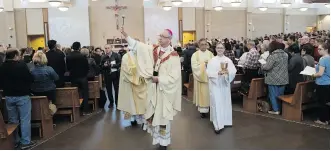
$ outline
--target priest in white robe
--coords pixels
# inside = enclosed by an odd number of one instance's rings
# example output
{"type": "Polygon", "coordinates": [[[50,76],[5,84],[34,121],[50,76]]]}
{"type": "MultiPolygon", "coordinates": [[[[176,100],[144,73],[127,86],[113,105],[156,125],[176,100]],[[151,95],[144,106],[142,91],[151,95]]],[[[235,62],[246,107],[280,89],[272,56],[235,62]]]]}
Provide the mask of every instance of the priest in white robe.
{"type": "Polygon", "coordinates": [[[146,108],[147,92],[147,85],[144,78],[142,77],[138,74],[137,65],[137,57],[135,51],[130,51],[122,57],[122,61],[120,73],[119,92],[119,96],[118,109],[124,112],[124,118],[125,120],[129,120],[131,121],[131,125],[134,126],[138,124],[143,124],[144,120],[143,121],[143,116],[145,113],[146,108]]]}
{"type": "Polygon", "coordinates": [[[159,46],[154,47],[137,41],[128,36],[122,27],[122,33],[128,42],[129,46],[133,47],[133,49],[137,54],[137,67],[139,75],[145,78],[147,82],[147,95],[146,112],[144,116],[147,122],[144,126],[148,132],[153,136],[153,145],[160,144],[159,149],[167,149],[167,146],[171,143],[170,130],[171,122],[173,118],[181,109],[181,67],[179,55],[170,45],[172,37],[172,31],[168,29],[164,30],[159,36],[159,46]]]}
{"type": "Polygon", "coordinates": [[[207,63],[210,62],[208,61],[214,57],[213,53],[207,50],[208,46],[207,40],[205,39],[200,39],[199,42],[199,50],[197,51],[192,55],[191,62],[192,71],[194,79],[193,104],[194,102],[198,108],[199,113],[200,111],[201,118],[205,118],[206,117],[209,110],[210,103],[209,96],[208,79],[206,71],[207,63]]]}
{"type": "Polygon", "coordinates": [[[219,43],[216,47],[217,56],[216,56],[210,60],[207,66],[207,74],[209,79],[210,101],[210,119],[214,126],[215,132],[218,135],[225,126],[232,126],[232,111],[231,88],[231,83],[234,78],[236,73],[236,69],[232,61],[224,55],[225,48],[223,44],[219,43]]]}

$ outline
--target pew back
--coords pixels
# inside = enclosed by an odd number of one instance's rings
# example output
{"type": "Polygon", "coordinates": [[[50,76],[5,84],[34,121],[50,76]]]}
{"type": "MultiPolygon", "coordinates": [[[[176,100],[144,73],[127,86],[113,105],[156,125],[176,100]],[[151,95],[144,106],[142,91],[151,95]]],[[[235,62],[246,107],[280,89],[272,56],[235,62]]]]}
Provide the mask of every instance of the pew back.
{"type": "Polygon", "coordinates": [[[56,91],[56,97],[57,99],[55,104],[57,107],[58,108],[65,108],[80,107],[79,97],[78,88],[76,87],[66,87],[64,88],[57,88],[56,91]]]}
{"type": "Polygon", "coordinates": [[[279,96],[278,98],[283,101],[282,102],[282,114],[283,118],[290,120],[300,121],[303,120],[303,115],[302,111],[305,109],[304,107],[308,108],[310,105],[314,106],[314,98],[313,100],[314,86],[315,86],[314,81],[305,81],[307,82],[303,82],[297,83],[296,88],[294,94],[279,96]]]}
{"type": "Polygon", "coordinates": [[[89,81],[88,84],[89,94],[89,98],[93,99],[100,98],[100,88],[99,81],[89,81]]]}
{"type": "Polygon", "coordinates": [[[267,95],[266,89],[264,81],[264,78],[256,78],[252,79],[250,86],[249,92],[248,94],[248,98],[257,99],[263,97],[267,95]]]}
{"type": "Polygon", "coordinates": [[[193,92],[194,88],[194,79],[193,74],[190,74],[189,77],[189,85],[188,89],[193,92]]]}
{"type": "Polygon", "coordinates": [[[244,75],[242,74],[236,74],[234,79],[231,83],[231,91],[234,92],[238,90],[240,88],[241,84],[241,80],[242,80],[244,75]]]}

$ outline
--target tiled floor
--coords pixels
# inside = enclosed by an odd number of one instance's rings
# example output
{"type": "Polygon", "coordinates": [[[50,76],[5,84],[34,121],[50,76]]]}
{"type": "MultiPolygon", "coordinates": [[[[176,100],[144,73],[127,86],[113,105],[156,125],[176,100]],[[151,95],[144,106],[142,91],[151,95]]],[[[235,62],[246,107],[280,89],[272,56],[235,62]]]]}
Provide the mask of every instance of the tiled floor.
{"type": "MultiPolygon", "coordinates": [[[[200,119],[198,112],[193,104],[183,99],[182,110],[176,117],[172,125],[172,143],[169,149],[309,149],[313,150],[326,149],[330,150],[330,129],[318,128],[271,118],[234,111],[233,114],[233,127],[226,128],[220,135],[215,135],[213,131],[213,126],[208,119],[200,119]]],[[[109,111],[100,113],[83,122],[46,142],[33,149],[157,149],[151,144],[152,140],[150,136],[140,128],[123,128],[129,125],[129,122],[123,120],[123,116],[117,111],[109,111]]]]}

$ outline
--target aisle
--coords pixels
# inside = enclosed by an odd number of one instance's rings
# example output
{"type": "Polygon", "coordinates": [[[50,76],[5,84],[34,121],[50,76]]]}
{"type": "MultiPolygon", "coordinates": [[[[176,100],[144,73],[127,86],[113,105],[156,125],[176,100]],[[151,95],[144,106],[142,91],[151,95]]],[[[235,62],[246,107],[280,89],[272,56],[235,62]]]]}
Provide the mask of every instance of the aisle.
{"type": "MultiPolygon", "coordinates": [[[[234,126],[226,129],[219,135],[214,134],[212,125],[208,119],[200,119],[198,112],[193,104],[183,99],[182,108],[182,112],[176,116],[172,126],[172,144],[168,149],[329,149],[330,143],[330,132],[326,129],[317,128],[264,117],[247,114],[240,112],[233,112],[234,126]]],[[[75,149],[102,149],[106,150],[113,149],[154,149],[157,147],[151,145],[151,137],[139,127],[135,128],[123,128],[124,126],[129,125],[129,121],[124,121],[119,112],[113,111],[109,111],[98,114],[91,118],[44,143],[33,149],[62,149],[70,150],[75,149]]]]}

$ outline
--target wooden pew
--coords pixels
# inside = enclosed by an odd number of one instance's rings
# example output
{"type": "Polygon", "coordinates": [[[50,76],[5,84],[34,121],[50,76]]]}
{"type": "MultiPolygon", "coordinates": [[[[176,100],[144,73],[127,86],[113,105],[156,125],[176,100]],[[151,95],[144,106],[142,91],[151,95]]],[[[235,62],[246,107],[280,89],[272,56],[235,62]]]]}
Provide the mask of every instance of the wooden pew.
{"type": "Polygon", "coordinates": [[[241,93],[243,96],[243,108],[245,111],[254,113],[258,111],[257,105],[259,101],[263,101],[267,99],[265,97],[267,96],[266,89],[264,81],[264,78],[254,78],[256,79],[252,79],[252,81],[251,81],[248,95],[241,93]]]}
{"type": "Polygon", "coordinates": [[[98,108],[98,101],[100,97],[100,88],[99,81],[90,81],[88,82],[89,96],[89,102],[87,103],[92,104],[92,107],[93,111],[96,110],[97,106],[98,108]]]}
{"type": "Polygon", "coordinates": [[[284,119],[298,121],[302,121],[303,119],[303,115],[302,111],[308,108],[314,102],[312,98],[314,90],[314,81],[305,81],[307,82],[303,82],[297,83],[296,88],[294,94],[279,96],[278,98],[283,101],[282,102],[282,115],[284,119]]]}
{"type": "Polygon", "coordinates": [[[53,117],[49,108],[49,102],[46,96],[30,96],[32,105],[31,120],[34,121],[38,121],[39,124],[40,122],[40,126],[38,126],[39,130],[39,133],[40,137],[44,138],[48,138],[52,136],[54,131],[53,126],[53,117]]]}
{"type": "Polygon", "coordinates": [[[187,89],[187,96],[189,100],[193,101],[193,97],[194,85],[194,79],[193,74],[190,74],[189,77],[189,83],[185,83],[184,85],[187,89]]]}
{"type": "MultiPolygon", "coordinates": [[[[49,108],[49,102],[46,96],[30,96],[31,102],[31,119],[32,123],[31,124],[32,128],[38,128],[39,130],[39,136],[42,138],[48,138],[52,136],[54,131],[53,126],[53,117],[49,108]]],[[[1,109],[2,114],[6,115],[4,116],[4,120],[7,121],[8,121],[8,114],[6,108],[6,102],[5,98],[2,98],[1,109]]]]}
{"type": "MultiPolygon", "coordinates": [[[[99,81],[88,81],[89,96],[89,100],[88,104],[92,105],[92,108],[94,112],[98,106],[98,101],[100,97],[100,86],[99,81]]],[[[65,82],[65,87],[71,87],[71,83],[69,82],[65,82]]],[[[98,77],[94,78],[97,79],[100,78],[98,77]]]]}
{"type": "Polygon", "coordinates": [[[18,128],[18,124],[5,124],[3,117],[0,111],[0,150],[14,150],[15,148],[15,144],[14,135],[15,135],[14,131],[18,128]]]}
{"type": "Polygon", "coordinates": [[[70,116],[70,120],[71,122],[75,122],[80,116],[80,102],[78,88],[76,87],[68,87],[64,88],[57,88],[56,91],[56,97],[57,99],[55,105],[56,105],[58,109],[56,113],[54,114],[61,115],[68,115],[70,116]]]}
{"type": "Polygon", "coordinates": [[[244,75],[242,74],[236,74],[234,79],[231,83],[231,92],[238,92],[238,90],[239,90],[241,86],[241,82],[242,80],[244,75]]]}

